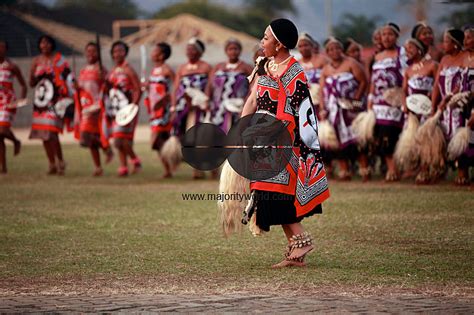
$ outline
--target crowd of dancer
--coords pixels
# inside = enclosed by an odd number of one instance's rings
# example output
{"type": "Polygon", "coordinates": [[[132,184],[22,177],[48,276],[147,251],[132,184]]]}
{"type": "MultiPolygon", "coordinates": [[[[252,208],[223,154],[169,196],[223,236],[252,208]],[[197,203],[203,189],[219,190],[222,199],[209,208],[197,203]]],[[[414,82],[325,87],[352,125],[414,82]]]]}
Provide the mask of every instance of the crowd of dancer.
{"type": "MultiPolygon", "coordinates": [[[[394,155],[403,130],[407,128],[410,115],[416,116],[418,129],[439,111],[438,122],[445,140],[444,151],[460,128],[467,126],[471,130],[469,144],[464,152],[451,162],[457,173],[455,183],[464,185],[469,183],[469,167],[474,165],[474,114],[472,110],[472,96],[466,105],[450,104],[450,100],[455,94],[474,91],[474,27],[467,27],[463,30],[449,29],[444,32],[441,52],[436,45],[433,29],[425,23],[418,23],[403,46],[398,43],[400,29],[395,23],[389,23],[373,32],[374,53],[367,61],[362,58],[363,46],[350,38],[343,40],[331,37],[324,42],[323,49],[308,33],[301,33],[296,45],[311,94],[313,105],[321,126],[329,123],[335,132],[336,141],[326,143],[324,136],[320,134],[322,156],[328,175],[349,181],[357,169],[363,181],[369,181],[377,165],[384,172],[386,181],[397,181],[402,175],[416,177],[417,183],[433,183],[446,174],[446,167],[433,171],[433,165],[419,158],[401,173],[402,167],[394,155]],[[373,138],[362,142],[352,125],[360,114],[371,111],[375,116],[373,138]],[[413,94],[423,94],[431,98],[432,108],[430,114],[422,115],[411,112],[404,98],[413,94]],[[385,92],[398,87],[404,94],[402,103],[395,107],[385,92]],[[382,163],[375,163],[377,156],[382,163]]],[[[237,39],[228,39],[224,48],[228,59],[213,67],[201,59],[205,51],[205,44],[197,38],[190,39],[186,47],[187,62],[174,70],[166,63],[172,52],[171,46],[163,42],[155,44],[150,56],[153,63],[147,79],[141,78],[127,61],[129,46],[120,40],[112,44],[110,52],[114,65],[109,71],[102,65],[98,43],[91,42],[86,45],[84,52],[87,63],[76,76],[67,61],[56,49],[54,39],[44,34],[38,41],[39,56],[33,58],[28,85],[34,89],[33,114],[30,138],[41,140],[49,163],[49,174],[64,175],[66,167],[59,137],[64,128],[73,132],[80,145],[90,150],[95,169],[93,176],[103,175],[101,152],[105,155],[105,163],[110,162],[117,151],[120,164],[117,174],[123,176],[140,171],[142,164],[132,146],[138,115],[125,125],[117,123],[116,116],[122,108],[130,104],[139,104],[142,97],[149,114],[152,135],[151,148],[158,152],[163,165],[164,177],[171,177],[177,164],[163,157],[162,151],[167,142],[183,136],[187,129],[200,122],[211,122],[226,131],[241,117],[243,106],[252,89],[247,79],[254,68],[240,59],[242,45],[237,39]],[[198,90],[207,97],[196,103],[193,92],[198,90]]],[[[18,100],[26,98],[27,86],[19,68],[7,57],[8,43],[0,39],[0,172],[7,173],[5,138],[13,142],[15,155],[20,152],[21,144],[12,132],[11,125],[16,109],[19,105],[13,89],[13,79],[17,79],[21,87],[18,100]]],[[[194,170],[193,179],[204,178],[204,172],[194,170]]],[[[262,54],[261,49],[255,53],[255,59],[262,54]]]]}

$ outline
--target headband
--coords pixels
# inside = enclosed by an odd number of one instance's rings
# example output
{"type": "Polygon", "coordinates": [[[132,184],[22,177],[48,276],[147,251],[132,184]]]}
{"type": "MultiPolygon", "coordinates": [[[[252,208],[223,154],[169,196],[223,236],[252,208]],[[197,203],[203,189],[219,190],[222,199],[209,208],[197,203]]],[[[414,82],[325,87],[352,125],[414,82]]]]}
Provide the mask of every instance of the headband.
{"type": "Polygon", "coordinates": [[[311,45],[311,46],[315,46],[315,42],[313,38],[307,33],[306,32],[302,32],[299,37],[298,40],[298,42],[302,40],[304,40],[308,41],[311,45]]]}
{"type": "Polygon", "coordinates": [[[414,44],[421,52],[423,56],[424,55],[426,54],[426,49],[420,41],[414,38],[410,38],[406,40],[406,43],[410,43],[414,44]]]}
{"type": "Polygon", "coordinates": [[[189,45],[193,45],[201,54],[204,52],[205,48],[204,44],[198,38],[194,37],[192,37],[188,42],[187,44],[189,45]]]}
{"type": "Polygon", "coordinates": [[[395,24],[391,23],[387,23],[386,25],[385,23],[385,27],[388,27],[395,32],[395,33],[398,37],[400,34],[400,30],[395,24]]]}
{"type": "Polygon", "coordinates": [[[332,43],[336,43],[336,44],[340,45],[341,48],[343,48],[343,45],[341,41],[336,38],[332,36],[331,36],[326,40],[324,48],[325,47],[327,50],[328,45],[332,43]]]}
{"type": "Polygon", "coordinates": [[[456,29],[450,29],[446,30],[445,34],[448,34],[446,35],[462,48],[463,44],[462,41],[461,41],[454,36],[451,32],[454,31],[456,31],[456,29]]]}

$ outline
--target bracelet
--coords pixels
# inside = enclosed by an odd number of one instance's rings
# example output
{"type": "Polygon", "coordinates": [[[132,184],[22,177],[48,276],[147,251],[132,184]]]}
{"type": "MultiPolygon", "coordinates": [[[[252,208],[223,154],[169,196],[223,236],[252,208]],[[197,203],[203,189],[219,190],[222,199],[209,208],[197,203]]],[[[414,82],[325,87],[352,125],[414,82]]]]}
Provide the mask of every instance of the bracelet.
{"type": "Polygon", "coordinates": [[[371,92],[368,96],[368,101],[373,101],[374,97],[374,96],[371,92]]]}

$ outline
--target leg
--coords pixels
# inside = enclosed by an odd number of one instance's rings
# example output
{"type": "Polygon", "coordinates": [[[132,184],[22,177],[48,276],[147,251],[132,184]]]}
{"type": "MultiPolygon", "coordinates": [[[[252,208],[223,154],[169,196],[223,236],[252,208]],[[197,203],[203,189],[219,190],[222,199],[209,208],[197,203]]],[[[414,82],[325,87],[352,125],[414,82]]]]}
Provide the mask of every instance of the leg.
{"type": "Polygon", "coordinates": [[[93,160],[95,166],[95,170],[93,174],[93,176],[101,176],[103,173],[103,171],[101,167],[100,155],[99,151],[99,147],[95,146],[92,146],[91,145],[90,150],[93,160]]]}
{"type": "Polygon", "coordinates": [[[466,186],[470,184],[468,174],[468,168],[459,166],[458,169],[458,174],[456,178],[455,179],[455,184],[461,186],[466,186]]]}
{"type": "Polygon", "coordinates": [[[58,134],[56,136],[52,143],[53,143],[53,147],[54,153],[57,158],[58,162],[58,175],[64,175],[65,173],[66,164],[64,160],[63,155],[63,154],[61,145],[58,134]]]}
{"type": "Polygon", "coordinates": [[[359,172],[363,182],[366,182],[370,180],[370,170],[368,158],[366,154],[362,153],[359,156],[359,172]]]}
{"type": "Polygon", "coordinates": [[[124,139],[123,144],[124,150],[127,155],[130,156],[132,164],[133,164],[133,169],[132,173],[137,173],[141,170],[142,164],[141,166],[141,162],[137,155],[135,153],[133,149],[131,140],[128,140],[124,139]]]}
{"type": "Polygon", "coordinates": [[[0,164],[1,170],[0,168],[0,173],[6,174],[7,173],[6,158],[6,148],[4,140],[4,136],[0,137],[0,164]]]}
{"type": "Polygon", "coordinates": [[[419,172],[416,177],[415,182],[418,185],[429,184],[430,182],[429,166],[425,165],[427,164],[422,164],[420,168],[419,172]]]}
{"type": "Polygon", "coordinates": [[[119,176],[123,177],[128,175],[127,156],[127,154],[124,147],[124,139],[118,138],[114,139],[114,144],[119,154],[119,161],[120,165],[118,171],[118,176],[119,176]]]}
{"type": "Polygon", "coordinates": [[[170,178],[172,177],[171,168],[167,161],[162,158],[160,154],[159,153],[159,157],[161,161],[164,168],[165,172],[163,176],[163,178],[170,178]]]}
{"type": "Polygon", "coordinates": [[[112,149],[110,146],[106,148],[103,148],[104,154],[105,152],[106,158],[105,163],[108,164],[113,160],[113,158],[114,154],[112,149]]]}
{"type": "Polygon", "coordinates": [[[343,159],[339,160],[339,168],[340,166],[339,175],[339,179],[343,181],[347,181],[351,180],[351,177],[349,169],[349,164],[347,160],[346,159],[343,159]]]}
{"type": "Polygon", "coordinates": [[[305,231],[301,223],[294,223],[289,225],[293,235],[291,239],[294,244],[293,247],[294,247],[289,256],[288,259],[295,260],[303,257],[314,249],[311,236],[305,231]]]}
{"type": "Polygon", "coordinates": [[[385,181],[389,182],[398,181],[399,179],[399,177],[395,162],[393,158],[393,155],[387,155],[385,158],[386,163],[387,167],[387,171],[385,181]]]}
{"type": "Polygon", "coordinates": [[[49,165],[49,169],[48,173],[49,175],[56,174],[57,172],[57,168],[55,162],[55,157],[54,150],[52,146],[51,140],[44,140],[43,142],[43,146],[45,150],[48,159],[49,165]]]}
{"type": "Polygon", "coordinates": [[[19,154],[21,149],[21,141],[17,138],[16,137],[12,131],[11,128],[6,128],[3,133],[4,134],[4,138],[8,139],[12,141],[14,145],[14,154],[15,156],[19,154]]]}

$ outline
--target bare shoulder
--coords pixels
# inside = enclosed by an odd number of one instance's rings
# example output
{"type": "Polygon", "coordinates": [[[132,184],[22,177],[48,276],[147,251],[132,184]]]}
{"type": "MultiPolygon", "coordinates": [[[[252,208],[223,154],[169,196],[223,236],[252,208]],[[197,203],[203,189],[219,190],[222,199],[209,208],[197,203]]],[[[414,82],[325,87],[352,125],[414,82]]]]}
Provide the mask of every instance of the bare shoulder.
{"type": "Polygon", "coordinates": [[[327,64],[329,63],[329,58],[326,56],[322,54],[318,54],[318,55],[314,57],[313,64],[316,68],[321,68],[327,64]]]}
{"type": "Polygon", "coordinates": [[[162,67],[163,67],[164,72],[166,76],[170,75],[174,75],[174,71],[173,70],[169,65],[165,63],[162,67]]]}
{"type": "Polygon", "coordinates": [[[247,63],[243,62],[243,68],[246,73],[249,74],[252,72],[254,67],[247,63]]]}

